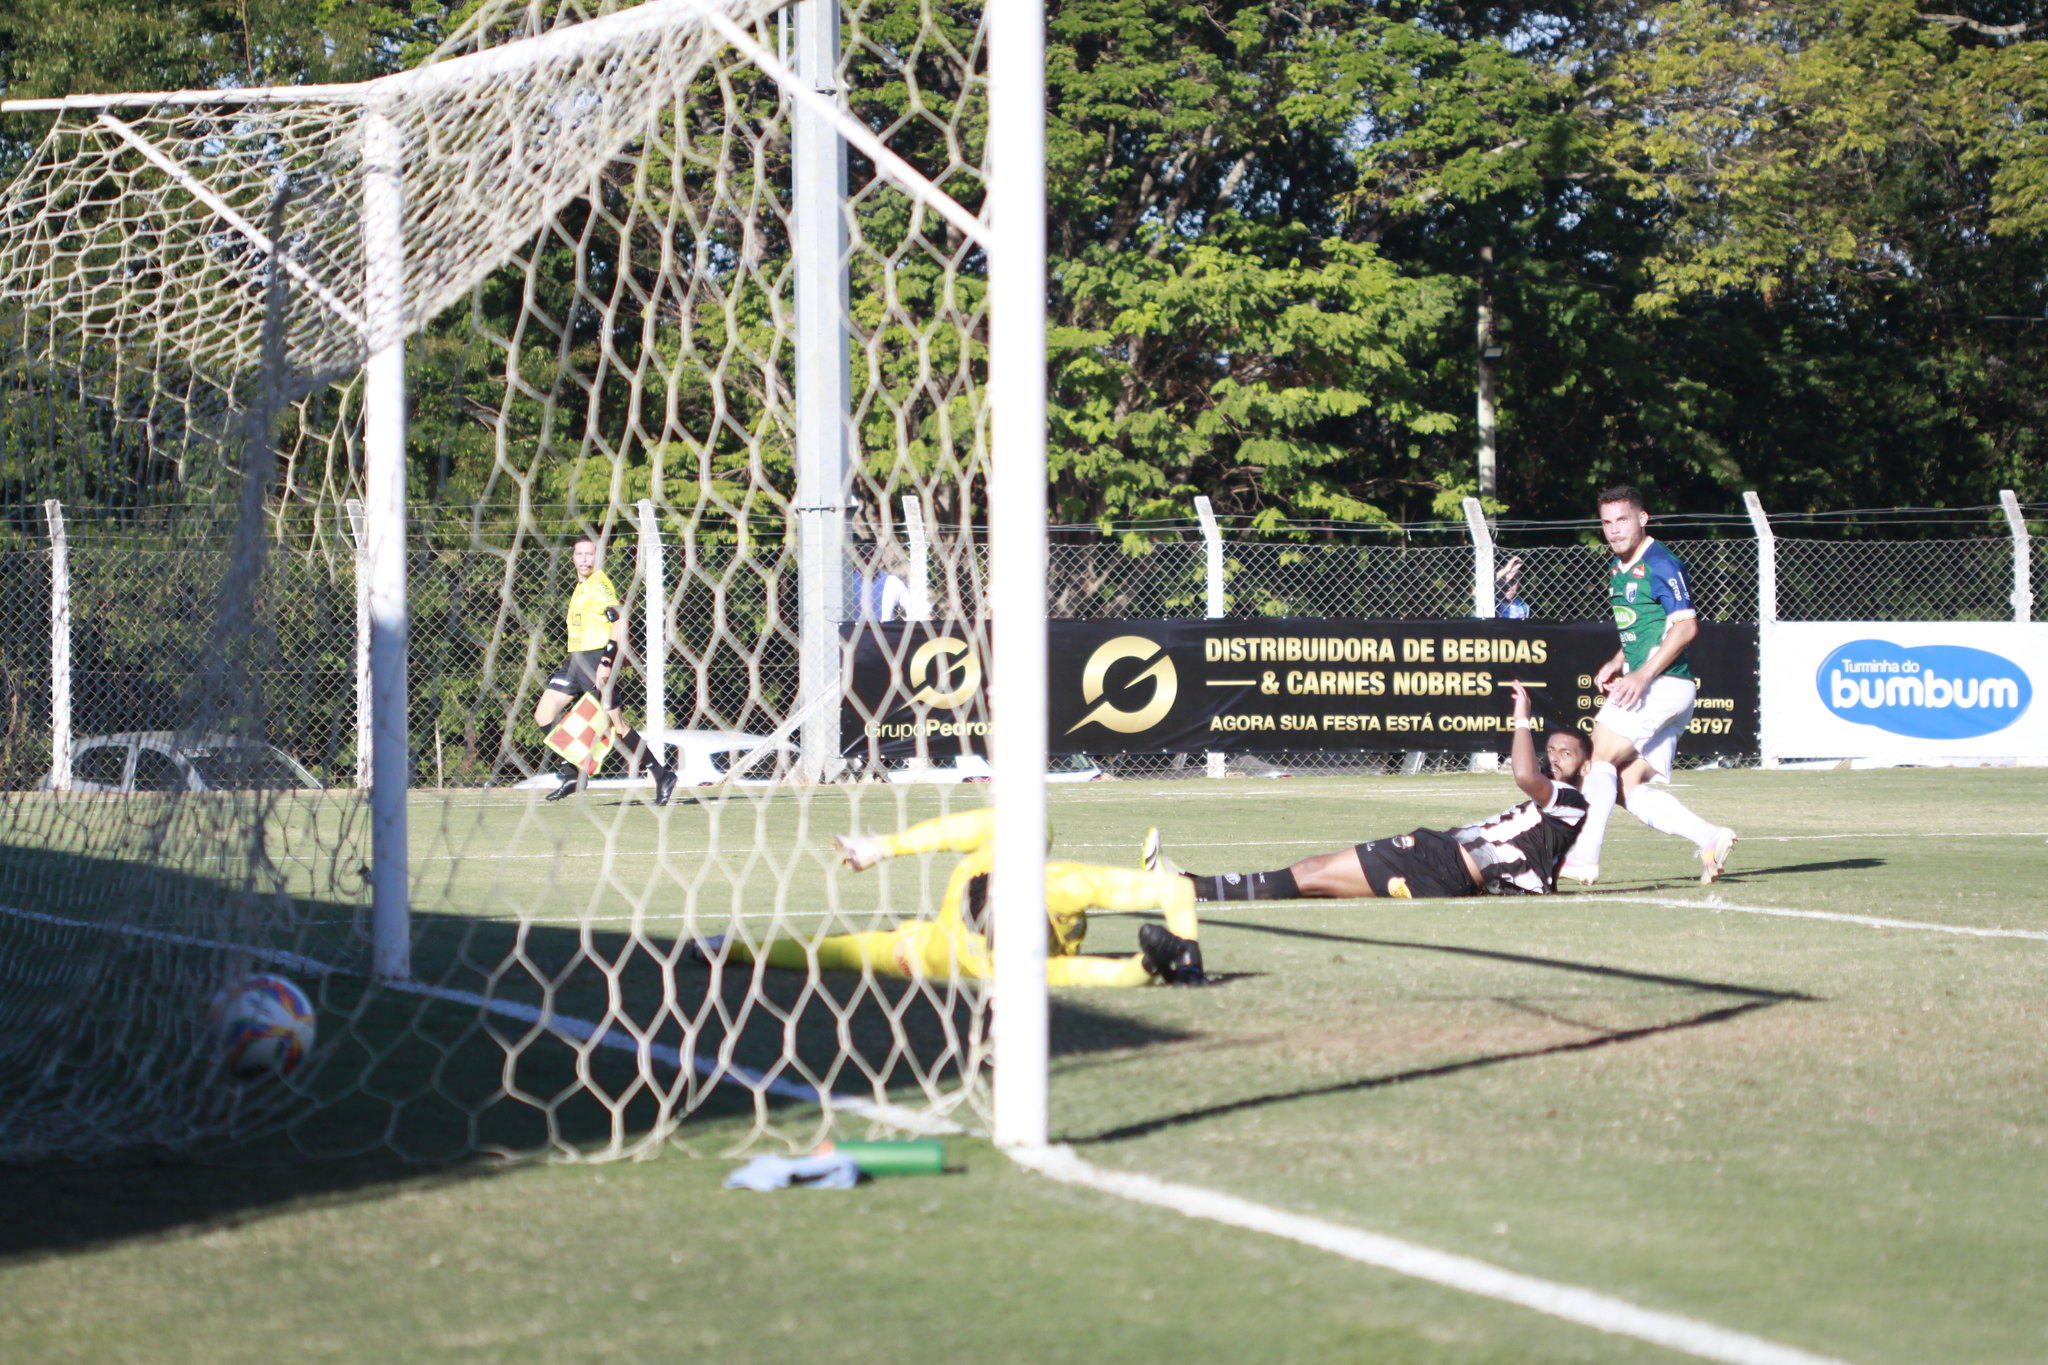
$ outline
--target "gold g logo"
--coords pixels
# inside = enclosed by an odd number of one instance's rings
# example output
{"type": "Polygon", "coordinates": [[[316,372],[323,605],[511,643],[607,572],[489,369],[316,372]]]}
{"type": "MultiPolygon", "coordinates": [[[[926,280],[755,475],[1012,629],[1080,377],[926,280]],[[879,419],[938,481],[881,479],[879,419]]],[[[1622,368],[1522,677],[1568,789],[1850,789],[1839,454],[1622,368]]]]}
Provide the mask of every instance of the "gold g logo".
{"type": "Polygon", "coordinates": [[[912,703],[938,709],[954,709],[966,702],[974,693],[982,680],[982,669],[978,658],[966,642],[949,636],[937,636],[926,641],[912,654],[907,671],[907,680],[917,688],[911,698],[912,703]],[[947,675],[955,673],[954,656],[963,656],[957,666],[957,685],[946,691],[938,690],[952,679],[947,675]]]}
{"type": "Polygon", "coordinates": [[[1177,674],[1172,662],[1159,645],[1141,636],[1127,635],[1114,638],[1100,646],[1087,661],[1082,678],[1083,699],[1092,704],[1088,712],[1065,733],[1070,733],[1091,722],[1127,735],[1149,729],[1165,717],[1177,696],[1177,674]],[[1149,679],[1154,683],[1151,700],[1135,711],[1123,711],[1103,697],[1107,672],[1114,664],[1133,659],[1151,661],[1126,686],[1126,690],[1149,679]]]}

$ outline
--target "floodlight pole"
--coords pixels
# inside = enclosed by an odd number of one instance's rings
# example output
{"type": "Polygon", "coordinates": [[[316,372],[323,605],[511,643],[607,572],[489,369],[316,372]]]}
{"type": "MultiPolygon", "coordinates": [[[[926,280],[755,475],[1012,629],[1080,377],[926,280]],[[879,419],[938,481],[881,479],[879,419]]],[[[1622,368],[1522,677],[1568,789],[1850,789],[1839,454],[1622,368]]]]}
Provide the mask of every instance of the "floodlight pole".
{"type": "MultiPolygon", "coordinates": [[[[851,471],[851,385],[847,329],[848,291],[844,205],[847,177],[845,145],[829,121],[800,102],[792,101],[792,240],[796,337],[796,499],[799,587],[799,694],[801,771],[806,781],[822,782],[836,769],[840,748],[841,647],[838,624],[847,617],[844,535],[851,471]]],[[[797,76],[805,87],[836,99],[840,48],[840,14],[837,0],[803,0],[790,10],[795,31],[797,76]]]]}
{"type": "Polygon", "coordinates": [[[387,106],[380,103],[365,107],[362,128],[362,173],[366,338],[364,420],[365,566],[368,589],[371,699],[372,967],[375,978],[396,981],[410,978],[408,793],[410,762],[406,657],[409,634],[407,590],[406,413],[404,338],[404,266],[403,137],[387,106]]]}
{"type": "Polygon", "coordinates": [[[1494,497],[1497,492],[1497,413],[1494,362],[1502,353],[1497,339],[1493,284],[1494,250],[1490,243],[1479,248],[1477,269],[1478,301],[1475,332],[1476,372],[1477,383],[1476,412],[1478,431],[1477,491],[1481,497],[1494,497]]]}
{"type": "Polygon", "coordinates": [[[1045,295],[1045,25],[1043,0],[1006,0],[989,8],[989,211],[994,242],[989,257],[991,455],[986,504],[991,550],[992,669],[1001,679],[991,691],[993,786],[997,818],[992,885],[994,937],[994,1139],[1005,1147],[1042,1147],[1048,1138],[1049,1003],[1046,983],[1045,866],[1047,717],[1047,510],[1045,295]]]}

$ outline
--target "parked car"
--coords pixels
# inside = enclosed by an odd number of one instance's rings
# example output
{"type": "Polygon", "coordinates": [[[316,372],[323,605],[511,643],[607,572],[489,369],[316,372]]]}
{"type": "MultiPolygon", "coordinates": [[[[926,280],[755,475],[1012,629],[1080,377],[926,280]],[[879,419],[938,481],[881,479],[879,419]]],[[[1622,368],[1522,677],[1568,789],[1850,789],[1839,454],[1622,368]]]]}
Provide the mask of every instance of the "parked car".
{"type": "MultiPolygon", "coordinates": [[[[323,784],[291,756],[270,744],[221,735],[189,735],[167,729],[83,737],[72,742],[71,790],[92,793],[171,792],[322,789],[323,784]]],[[[40,787],[49,791],[55,783],[46,775],[40,787]]]]}
{"type": "MultiPolygon", "coordinates": [[[[719,785],[765,786],[794,779],[797,769],[798,748],[793,742],[740,731],[658,729],[641,732],[650,743],[665,747],[678,767],[679,788],[719,785]]],[[[634,778],[611,776],[592,779],[586,786],[595,789],[652,786],[652,778],[644,772],[634,778]]],[[[514,789],[553,789],[561,780],[555,772],[543,771],[516,783],[514,789]]],[[[607,772],[622,773],[621,760],[607,759],[607,772]]]]}
{"type": "MultiPolygon", "coordinates": [[[[985,783],[993,781],[993,770],[986,756],[970,753],[933,754],[928,764],[920,765],[913,759],[885,759],[885,775],[892,784],[938,784],[985,783]]],[[[1047,783],[1074,783],[1101,780],[1105,777],[1103,770],[1085,755],[1051,755],[1046,779],[1047,783]]]]}

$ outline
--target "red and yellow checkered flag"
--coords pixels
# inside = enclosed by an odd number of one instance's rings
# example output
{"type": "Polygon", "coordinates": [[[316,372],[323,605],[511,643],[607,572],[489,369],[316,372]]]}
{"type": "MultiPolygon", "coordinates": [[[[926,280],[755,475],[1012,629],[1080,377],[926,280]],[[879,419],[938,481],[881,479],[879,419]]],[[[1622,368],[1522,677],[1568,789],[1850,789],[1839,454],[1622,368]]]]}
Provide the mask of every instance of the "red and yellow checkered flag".
{"type": "Polygon", "coordinates": [[[595,776],[614,742],[609,719],[597,697],[587,692],[573,704],[546,738],[546,745],[588,776],[595,776]]]}

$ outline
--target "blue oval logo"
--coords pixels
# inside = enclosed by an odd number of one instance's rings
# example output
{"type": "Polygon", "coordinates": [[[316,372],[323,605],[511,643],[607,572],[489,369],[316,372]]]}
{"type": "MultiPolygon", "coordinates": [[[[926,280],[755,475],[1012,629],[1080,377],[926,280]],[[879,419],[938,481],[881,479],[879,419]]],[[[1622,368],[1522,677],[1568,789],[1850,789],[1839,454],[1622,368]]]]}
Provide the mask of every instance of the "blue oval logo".
{"type": "Polygon", "coordinates": [[[1982,650],[1949,644],[1907,648],[1888,641],[1865,639],[1839,646],[1820,664],[1816,679],[1818,695],[1831,712],[1844,719],[1910,738],[1965,739],[1991,734],[2014,723],[2031,704],[2032,688],[2025,670],[2001,656],[1982,650]]]}

